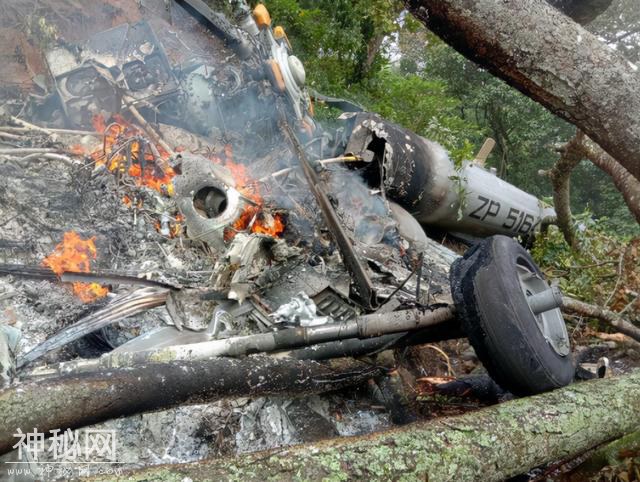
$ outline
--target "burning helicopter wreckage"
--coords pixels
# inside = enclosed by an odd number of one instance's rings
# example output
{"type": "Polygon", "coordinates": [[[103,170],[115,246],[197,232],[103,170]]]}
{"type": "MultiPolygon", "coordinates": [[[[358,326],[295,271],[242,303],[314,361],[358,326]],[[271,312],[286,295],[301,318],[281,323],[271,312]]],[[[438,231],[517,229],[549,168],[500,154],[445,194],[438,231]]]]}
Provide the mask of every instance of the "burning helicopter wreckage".
{"type": "MultiPolygon", "coordinates": [[[[6,210],[3,232],[23,241],[2,240],[6,253],[0,281],[12,303],[0,328],[2,376],[8,386],[30,380],[52,382],[80,374],[113,373],[123,367],[142,367],[151,362],[194,361],[271,352],[281,359],[314,360],[371,355],[387,349],[467,336],[494,379],[515,394],[534,393],[570,383],[574,373],[556,288],[550,288],[525,250],[509,237],[530,235],[554,214],[537,199],[498,178],[477,160],[456,168],[441,147],[366,111],[344,112],[341,127],[327,132],[315,121],[302,63],[294,56],[283,28],[272,26],[268,11],[261,5],[251,12],[242,2],[235,3],[237,26],[198,0],[168,4],[173,22],[137,20],[107,29],[76,45],[60,40],[44,54],[56,93],[43,99],[27,122],[16,112],[5,112],[12,125],[2,128],[0,196],[6,210]],[[484,239],[461,257],[425,235],[424,226],[484,239]],[[195,18],[215,36],[190,28],[178,32],[175,19],[195,18]],[[71,284],[78,302],[72,303],[61,287],[47,284],[57,280],[71,284]],[[52,252],[42,252],[52,241],[59,242],[52,252]],[[509,296],[511,306],[499,302],[509,296]]],[[[244,414],[236,436],[237,450],[252,450],[304,440],[285,399],[260,399],[235,411],[244,414]]],[[[234,409],[217,403],[150,414],[135,422],[153,434],[170,416],[192,420],[159,440],[157,461],[190,460],[205,441],[207,419],[230,417],[234,409]]],[[[379,428],[388,423],[379,415],[327,427],[330,398],[308,398],[305,413],[325,414],[323,435],[356,433],[379,428]]],[[[93,423],[130,412],[93,414],[83,421],[93,423]]],[[[351,365],[332,386],[340,388],[355,370],[351,365]]],[[[221,438],[225,423],[215,428],[221,438]]]]}

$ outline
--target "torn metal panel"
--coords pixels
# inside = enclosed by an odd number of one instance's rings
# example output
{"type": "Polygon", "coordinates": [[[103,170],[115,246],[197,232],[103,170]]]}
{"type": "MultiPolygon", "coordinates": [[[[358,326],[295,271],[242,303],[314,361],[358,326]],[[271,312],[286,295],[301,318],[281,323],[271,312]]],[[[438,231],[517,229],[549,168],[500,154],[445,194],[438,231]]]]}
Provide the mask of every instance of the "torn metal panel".
{"type": "Polygon", "coordinates": [[[453,172],[453,166],[440,146],[425,139],[410,131],[388,121],[373,113],[359,113],[352,116],[349,120],[350,131],[344,153],[357,155],[376,164],[372,169],[377,169],[380,183],[386,195],[400,204],[414,215],[420,212],[430,212],[436,209],[445,199],[448,193],[446,181],[453,172]],[[431,195],[425,196],[425,191],[431,195]]]}
{"type": "Polygon", "coordinates": [[[116,298],[102,308],[90,314],[59,332],[18,359],[17,366],[21,367],[30,363],[46,354],[105,326],[133,315],[164,304],[169,292],[167,288],[145,287],[131,293],[127,293],[116,298]]]}
{"type": "Polygon", "coordinates": [[[119,89],[136,102],[149,101],[156,102],[176,93],[178,89],[178,84],[162,46],[147,22],[143,21],[132,25],[125,24],[95,35],[76,51],[60,46],[46,53],[47,61],[67,116],[73,125],[80,126],[91,125],[92,116],[101,113],[111,114],[120,110],[122,94],[111,84],[110,79],[114,79],[119,89]]]}
{"type": "Polygon", "coordinates": [[[371,113],[359,113],[349,117],[350,132],[345,148],[345,153],[354,154],[372,162],[364,172],[371,182],[378,182],[386,195],[407,210],[422,224],[437,226],[452,231],[479,236],[502,234],[513,236],[531,234],[543,219],[553,214],[553,210],[544,206],[542,202],[533,196],[500,179],[493,173],[476,164],[468,162],[456,167],[444,149],[438,144],[423,138],[412,132],[371,113]]]}
{"type": "MultiPolygon", "coordinates": [[[[193,325],[187,321],[184,326],[190,328],[186,330],[179,329],[177,325],[173,326],[164,326],[135,338],[114,349],[112,353],[136,352],[162,348],[174,345],[185,345],[204,342],[216,339],[221,339],[236,335],[240,332],[249,332],[246,325],[248,320],[256,321],[253,317],[260,314],[256,306],[249,300],[242,304],[235,301],[225,301],[218,304],[213,308],[208,318],[202,320],[203,329],[194,330],[193,325]]],[[[272,324],[268,318],[266,323],[272,324]]],[[[185,320],[189,319],[185,315],[185,320]]],[[[166,307],[169,308],[169,302],[166,307]]]]}
{"type": "Polygon", "coordinates": [[[228,298],[242,302],[257,289],[255,281],[269,265],[272,257],[269,247],[273,244],[272,239],[262,235],[238,233],[234,238],[226,252],[219,260],[215,268],[216,275],[215,286],[218,290],[228,290],[228,298]]]}
{"type": "Polygon", "coordinates": [[[298,259],[295,259],[281,267],[282,272],[263,292],[262,296],[274,309],[290,301],[298,292],[302,291],[307,295],[312,298],[327,288],[333,283],[336,276],[329,273],[322,273],[298,259]]]}

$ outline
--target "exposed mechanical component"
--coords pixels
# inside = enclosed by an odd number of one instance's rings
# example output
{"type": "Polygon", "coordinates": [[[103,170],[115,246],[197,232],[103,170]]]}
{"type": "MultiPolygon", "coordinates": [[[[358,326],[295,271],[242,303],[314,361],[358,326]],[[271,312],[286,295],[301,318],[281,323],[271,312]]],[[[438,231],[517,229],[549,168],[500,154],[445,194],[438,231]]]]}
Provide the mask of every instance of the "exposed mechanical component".
{"type": "Polygon", "coordinates": [[[312,109],[310,96],[305,86],[306,74],[303,64],[291,51],[291,46],[284,30],[281,26],[271,27],[271,19],[269,13],[263,4],[258,4],[253,11],[253,25],[248,16],[244,18],[242,25],[245,30],[260,42],[265,71],[268,77],[276,89],[287,96],[297,119],[312,130],[315,125],[310,114],[312,109]]]}
{"type": "Polygon", "coordinates": [[[281,306],[271,315],[277,323],[286,323],[295,326],[315,326],[325,324],[331,321],[329,317],[325,316],[321,316],[317,314],[317,307],[312,299],[304,292],[300,292],[287,303],[281,306]]]}
{"type": "Polygon", "coordinates": [[[547,342],[558,355],[565,356],[570,354],[569,338],[560,308],[562,304],[562,294],[557,286],[549,287],[547,283],[542,277],[538,269],[533,270],[525,261],[517,263],[516,267],[521,288],[526,297],[528,305],[535,317],[537,326],[547,342]]]}
{"type": "Polygon", "coordinates": [[[242,214],[247,202],[235,188],[235,181],[228,170],[203,157],[194,155],[184,154],[182,164],[182,173],[174,179],[177,206],[184,217],[188,236],[192,239],[206,242],[214,248],[224,249],[224,230],[233,224],[242,214]]]}
{"type": "Polygon", "coordinates": [[[155,34],[147,22],[142,21],[133,25],[126,24],[101,32],[93,36],[76,52],[60,45],[46,53],[46,59],[67,116],[72,124],[78,126],[90,125],[93,115],[103,113],[110,114],[121,109],[121,88],[132,100],[157,103],[176,93],[178,89],[178,84],[162,46],[155,34]]]}

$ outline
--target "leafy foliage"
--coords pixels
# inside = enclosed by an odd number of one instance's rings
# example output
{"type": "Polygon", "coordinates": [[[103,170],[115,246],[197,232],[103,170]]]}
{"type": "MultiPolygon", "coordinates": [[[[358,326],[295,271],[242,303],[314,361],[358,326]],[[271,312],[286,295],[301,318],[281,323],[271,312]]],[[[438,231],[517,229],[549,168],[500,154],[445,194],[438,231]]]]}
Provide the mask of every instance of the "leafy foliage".
{"type": "MultiPolygon", "coordinates": [[[[482,137],[477,126],[459,115],[462,108],[460,99],[449,95],[446,83],[441,80],[398,69],[390,60],[391,50],[397,49],[392,40],[397,37],[398,32],[415,33],[419,23],[401,14],[402,4],[395,0],[350,1],[270,0],[267,5],[273,15],[285,28],[297,54],[305,65],[310,87],[326,94],[348,98],[381,115],[441,144],[450,150],[455,160],[472,157],[474,142],[482,137]],[[366,54],[379,36],[388,36],[387,41],[382,43],[370,68],[363,72],[366,54]]],[[[328,115],[319,109],[320,117],[328,115]]]]}
{"type": "MultiPolygon", "coordinates": [[[[266,0],[273,19],[284,26],[296,52],[305,65],[309,86],[322,93],[348,98],[381,115],[443,145],[456,161],[472,158],[487,136],[496,139],[498,145],[487,161],[506,180],[539,197],[551,195],[551,186],[537,171],[551,168],[558,156],[554,148],[572,137],[575,128],[458,54],[403,11],[401,1],[391,0],[266,0]],[[372,48],[374,55],[371,64],[366,63],[372,48]],[[376,40],[383,37],[384,41],[377,45],[376,40]]],[[[583,162],[572,175],[572,209],[576,212],[589,211],[601,229],[624,236],[640,234],[640,229],[629,213],[620,194],[607,176],[589,162],[583,162]]],[[[603,18],[597,28],[599,32],[607,31],[607,25],[619,26],[623,13],[629,10],[628,0],[614,0],[619,7],[612,18],[603,18]]],[[[317,112],[321,119],[328,119],[336,113],[319,105],[317,112]]]]}
{"type": "Polygon", "coordinates": [[[544,235],[538,237],[532,251],[535,260],[543,269],[549,278],[558,280],[563,293],[590,302],[601,305],[618,312],[625,312],[633,317],[640,314],[640,300],[637,295],[640,290],[640,238],[622,238],[612,234],[603,222],[594,220],[590,212],[586,212],[576,217],[577,236],[581,249],[575,252],[564,242],[564,238],[557,228],[553,227],[544,235]]]}

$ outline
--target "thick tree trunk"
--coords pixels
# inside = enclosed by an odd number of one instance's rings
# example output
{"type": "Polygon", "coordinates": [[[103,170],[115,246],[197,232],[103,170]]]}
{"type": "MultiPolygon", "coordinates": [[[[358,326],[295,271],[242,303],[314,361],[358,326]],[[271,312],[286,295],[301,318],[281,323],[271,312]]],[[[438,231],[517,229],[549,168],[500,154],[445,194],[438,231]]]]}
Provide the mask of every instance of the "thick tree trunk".
{"type": "Polygon", "coordinates": [[[431,30],[456,49],[561,117],[577,126],[636,177],[640,179],[640,96],[638,68],[630,63],[583,28],[542,0],[405,0],[406,7],[431,30]]]}
{"type": "Polygon", "coordinates": [[[542,395],[516,400],[460,416],[413,424],[397,429],[368,436],[335,439],[312,445],[292,447],[284,452],[258,453],[235,458],[211,459],[199,463],[149,468],[129,474],[127,480],[182,480],[186,477],[196,480],[367,480],[499,481],[527,471],[539,465],[571,457],[637,429],[640,424],[640,371],[624,377],[585,382],[542,395]]]}
{"type": "Polygon", "coordinates": [[[588,159],[599,168],[610,176],[614,184],[623,197],[628,208],[639,224],[640,222],[640,180],[635,178],[620,164],[580,131],[574,137],[560,149],[562,155],[551,170],[542,173],[550,178],[553,188],[554,205],[557,213],[557,224],[568,244],[575,249],[579,248],[575,235],[570,206],[570,177],[573,170],[580,162],[584,158],[588,159]]]}
{"type": "Polygon", "coordinates": [[[200,361],[152,363],[135,367],[112,368],[101,372],[65,376],[22,384],[0,391],[0,455],[8,451],[17,442],[13,435],[19,427],[24,433],[35,428],[46,433],[52,429],[77,428],[117,417],[150,411],[187,403],[200,403],[231,397],[318,393],[342,388],[364,382],[385,372],[383,368],[351,359],[337,359],[325,362],[278,359],[265,356],[235,358],[216,358],[200,361]]]}

